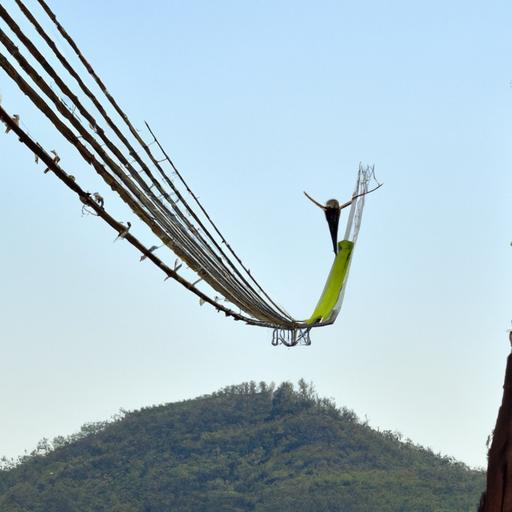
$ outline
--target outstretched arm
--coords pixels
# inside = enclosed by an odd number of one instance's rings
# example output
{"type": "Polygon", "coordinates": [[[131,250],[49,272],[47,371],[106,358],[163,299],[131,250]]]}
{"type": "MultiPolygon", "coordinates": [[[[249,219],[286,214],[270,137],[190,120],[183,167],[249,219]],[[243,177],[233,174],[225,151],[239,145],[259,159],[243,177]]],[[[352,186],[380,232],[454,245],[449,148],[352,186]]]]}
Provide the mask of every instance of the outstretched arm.
{"type": "Polygon", "coordinates": [[[383,184],[384,183],[382,183],[372,189],[367,191],[360,194],[354,195],[350,201],[340,205],[339,209],[341,210],[352,204],[354,200],[358,198],[366,195],[380,188],[383,184]]]}
{"type": "Polygon", "coordinates": [[[304,191],[305,196],[316,205],[325,211],[326,209],[326,207],[318,202],[310,196],[309,196],[307,192],[304,191]]]}

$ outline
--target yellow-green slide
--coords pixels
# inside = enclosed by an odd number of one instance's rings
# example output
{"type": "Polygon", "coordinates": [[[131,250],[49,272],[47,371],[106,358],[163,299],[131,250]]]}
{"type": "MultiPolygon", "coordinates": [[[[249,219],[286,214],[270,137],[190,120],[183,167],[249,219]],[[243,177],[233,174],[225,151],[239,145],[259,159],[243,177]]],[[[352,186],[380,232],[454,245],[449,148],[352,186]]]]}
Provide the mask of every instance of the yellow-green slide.
{"type": "Polygon", "coordinates": [[[332,266],[321,296],[312,315],[306,323],[310,325],[321,322],[328,321],[339,299],[347,274],[354,245],[354,243],[348,240],[338,241],[338,251],[332,266]]]}

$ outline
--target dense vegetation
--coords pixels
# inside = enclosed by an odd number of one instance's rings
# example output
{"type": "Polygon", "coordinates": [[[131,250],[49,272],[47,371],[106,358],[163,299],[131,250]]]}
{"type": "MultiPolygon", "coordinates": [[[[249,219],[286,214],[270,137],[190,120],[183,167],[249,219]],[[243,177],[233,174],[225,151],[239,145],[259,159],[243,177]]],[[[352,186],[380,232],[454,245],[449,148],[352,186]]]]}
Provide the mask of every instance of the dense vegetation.
{"type": "Polygon", "coordinates": [[[14,463],[4,460],[0,476],[0,511],[5,512],[136,512],[225,511],[320,512],[324,511],[371,512],[474,511],[484,484],[483,474],[445,457],[441,457],[408,441],[403,443],[397,433],[376,431],[358,420],[354,413],[346,409],[338,410],[331,401],[318,398],[310,386],[301,381],[296,391],[289,382],[278,386],[250,383],[229,387],[214,394],[187,401],[144,409],[124,414],[112,422],[84,426],[81,432],[66,439],[43,440],[32,454],[14,463]]]}

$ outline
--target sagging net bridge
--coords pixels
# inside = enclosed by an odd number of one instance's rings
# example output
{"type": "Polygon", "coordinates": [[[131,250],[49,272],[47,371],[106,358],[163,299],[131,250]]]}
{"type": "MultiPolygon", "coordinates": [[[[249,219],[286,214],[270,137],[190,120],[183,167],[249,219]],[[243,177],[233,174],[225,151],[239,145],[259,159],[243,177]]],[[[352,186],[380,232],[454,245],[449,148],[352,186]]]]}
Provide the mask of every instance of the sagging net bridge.
{"type": "Polygon", "coordinates": [[[64,166],[57,151],[44,148],[32,135],[16,113],[7,111],[0,104],[0,120],[6,125],[5,133],[15,134],[20,142],[34,155],[35,162],[45,164],[44,172],[51,172],[81,200],[84,210],[101,218],[118,233],[118,238],[126,240],[141,253],[141,258],[152,262],[169,278],[173,279],[196,295],[201,304],[209,304],[227,316],[251,325],[273,329],[272,343],[293,346],[300,344],[310,345],[310,329],[334,323],[341,307],[353,249],[359,230],[368,184],[374,177],[373,167],[360,166],[346,228],[322,295],[312,316],[305,320],[297,320],[269,296],[228,242],[187,183],[147,124],[149,143],[144,140],[64,27],[44,0],[38,0],[29,8],[24,0],[15,0],[11,12],[0,3],[0,15],[3,25],[0,31],[0,67],[18,88],[89,165],[151,231],[158,240],[157,245],[146,246],[133,233],[130,223],[121,223],[107,210],[102,194],[85,191],[64,166]],[[177,258],[170,266],[158,256],[165,248],[170,249],[177,258]],[[186,278],[180,270],[184,264],[191,272],[193,278],[186,278]],[[72,55],[72,59],[60,48],[65,46],[72,55]],[[22,26],[15,20],[16,16],[23,19],[22,26]],[[30,37],[29,30],[36,33],[38,37],[30,37]]]}

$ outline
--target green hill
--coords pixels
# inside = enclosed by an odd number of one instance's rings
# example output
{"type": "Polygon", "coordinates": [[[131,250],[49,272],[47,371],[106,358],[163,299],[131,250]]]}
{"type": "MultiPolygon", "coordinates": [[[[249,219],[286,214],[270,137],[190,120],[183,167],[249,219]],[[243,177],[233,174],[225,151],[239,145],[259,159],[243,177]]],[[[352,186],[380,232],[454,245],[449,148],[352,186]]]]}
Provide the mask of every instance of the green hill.
{"type": "Polygon", "coordinates": [[[398,434],[376,431],[358,420],[354,413],[346,409],[338,410],[331,401],[319,398],[302,380],[296,391],[289,382],[276,388],[272,385],[249,383],[229,387],[213,394],[182,402],[141,409],[107,423],[85,425],[79,434],[49,442],[44,439],[35,451],[14,464],[5,463],[0,473],[0,511],[5,512],[126,512],[225,511],[320,512],[324,511],[365,512],[475,511],[484,483],[484,475],[448,458],[439,456],[410,442],[401,442],[398,434]]]}

